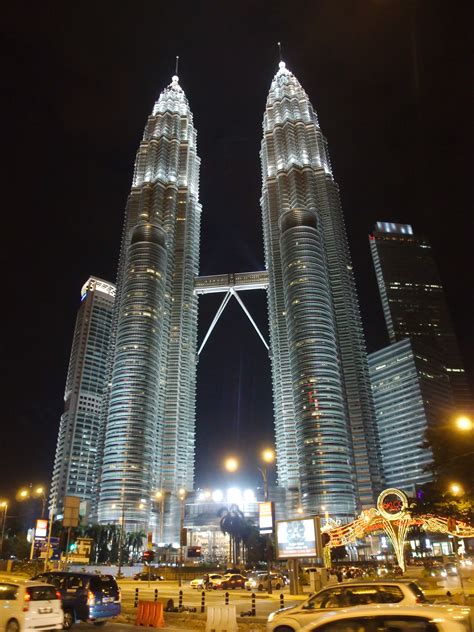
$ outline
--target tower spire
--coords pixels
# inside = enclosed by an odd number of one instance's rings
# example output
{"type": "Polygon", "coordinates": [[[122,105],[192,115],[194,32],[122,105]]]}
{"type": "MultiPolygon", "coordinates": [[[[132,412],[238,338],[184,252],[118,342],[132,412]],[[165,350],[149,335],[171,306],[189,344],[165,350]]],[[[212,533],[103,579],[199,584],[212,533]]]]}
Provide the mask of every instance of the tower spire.
{"type": "Polygon", "coordinates": [[[280,62],[284,61],[282,59],[282,51],[281,42],[277,42],[278,47],[279,51],[279,60],[280,62]]]}
{"type": "Polygon", "coordinates": [[[175,73],[172,77],[172,83],[171,85],[176,87],[179,82],[178,72],[179,60],[179,56],[176,56],[175,65],[175,73]]]}

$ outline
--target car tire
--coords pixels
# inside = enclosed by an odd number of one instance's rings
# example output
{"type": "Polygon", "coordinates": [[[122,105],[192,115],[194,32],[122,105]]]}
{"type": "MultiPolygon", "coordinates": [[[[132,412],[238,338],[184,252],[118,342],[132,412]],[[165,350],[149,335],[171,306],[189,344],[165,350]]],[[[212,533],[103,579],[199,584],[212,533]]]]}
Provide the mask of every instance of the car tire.
{"type": "Polygon", "coordinates": [[[257,588],[258,591],[263,591],[264,589],[264,588],[263,584],[260,584],[257,588]]]}
{"type": "Polygon", "coordinates": [[[275,628],[273,632],[295,632],[293,628],[289,626],[280,626],[276,628],[275,628]]]}
{"type": "Polygon", "coordinates": [[[64,611],[63,629],[66,630],[72,629],[71,628],[75,621],[74,613],[72,610],[68,609],[64,611]]]}
{"type": "Polygon", "coordinates": [[[19,632],[20,628],[18,621],[16,619],[12,619],[7,622],[7,624],[5,628],[5,632],[19,632]]]}
{"type": "Polygon", "coordinates": [[[276,591],[277,590],[280,590],[281,588],[281,586],[278,582],[275,586],[276,591]]]}

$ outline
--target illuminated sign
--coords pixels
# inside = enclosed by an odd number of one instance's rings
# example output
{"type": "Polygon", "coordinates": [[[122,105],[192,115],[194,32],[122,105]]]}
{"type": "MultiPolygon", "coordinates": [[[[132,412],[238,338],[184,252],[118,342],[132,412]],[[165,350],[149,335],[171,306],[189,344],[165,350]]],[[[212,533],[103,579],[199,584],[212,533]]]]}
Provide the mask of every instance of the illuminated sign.
{"type": "Polygon", "coordinates": [[[48,520],[40,519],[39,518],[36,522],[35,535],[36,538],[44,538],[47,536],[48,526],[48,520]]]}
{"type": "Polygon", "coordinates": [[[383,491],[379,496],[377,502],[377,508],[380,514],[386,519],[392,521],[401,518],[405,513],[408,507],[408,499],[406,495],[403,491],[394,488],[390,488],[383,491]]]}
{"type": "Polygon", "coordinates": [[[278,521],[276,525],[276,537],[277,543],[278,559],[313,557],[321,555],[321,548],[319,526],[319,519],[313,517],[283,521],[278,521]]]}
{"type": "Polygon", "coordinates": [[[258,502],[259,512],[259,528],[260,534],[266,534],[273,533],[274,526],[273,509],[273,502],[258,502]]]}

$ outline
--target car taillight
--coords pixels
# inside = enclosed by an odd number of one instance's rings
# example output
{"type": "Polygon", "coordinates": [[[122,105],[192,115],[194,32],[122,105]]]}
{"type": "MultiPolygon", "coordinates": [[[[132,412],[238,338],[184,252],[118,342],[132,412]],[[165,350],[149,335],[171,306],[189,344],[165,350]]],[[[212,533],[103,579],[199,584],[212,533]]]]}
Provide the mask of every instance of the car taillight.
{"type": "Polygon", "coordinates": [[[24,598],[24,602],[23,611],[25,612],[29,610],[29,603],[31,599],[31,596],[29,592],[25,592],[24,598]]]}
{"type": "Polygon", "coordinates": [[[58,591],[56,591],[56,598],[60,600],[61,598],[61,593],[58,591]]]}
{"type": "Polygon", "coordinates": [[[416,603],[419,604],[424,603],[423,599],[422,599],[419,597],[416,598],[416,603]]]}
{"type": "Polygon", "coordinates": [[[88,590],[87,597],[87,605],[90,606],[94,606],[95,604],[95,597],[93,592],[89,591],[88,590]]]}

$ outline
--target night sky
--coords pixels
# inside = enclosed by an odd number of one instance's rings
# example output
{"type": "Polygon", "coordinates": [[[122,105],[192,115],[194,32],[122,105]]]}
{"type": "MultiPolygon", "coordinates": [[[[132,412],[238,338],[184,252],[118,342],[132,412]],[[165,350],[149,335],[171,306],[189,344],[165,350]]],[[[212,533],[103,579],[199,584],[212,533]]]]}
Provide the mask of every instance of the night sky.
{"type": "MultiPolygon", "coordinates": [[[[282,42],[284,58],[309,95],[328,141],[334,174],[340,186],[369,352],[388,344],[366,236],[378,219],[408,223],[431,239],[472,383],[472,206],[470,176],[470,10],[468,1],[348,0],[201,2],[101,2],[13,3],[2,14],[3,70],[2,74],[3,232],[2,439],[0,467],[0,493],[11,497],[16,485],[50,480],[74,323],[83,282],[92,274],[108,280],[115,279],[125,205],[131,182],[135,153],[153,103],[174,74],[175,55],[180,55],[179,80],[190,102],[198,135],[198,153],[202,160],[200,198],[203,205],[201,240],[201,275],[264,269],[263,244],[259,201],[261,182],[259,156],[265,100],[278,63],[277,40],[282,42]]],[[[259,448],[273,439],[270,370],[266,351],[235,301],[231,301],[201,357],[198,370],[197,483],[205,486],[230,483],[220,471],[220,459],[228,451],[246,450],[239,483],[257,483],[256,460],[259,448]]],[[[248,291],[241,296],[268,338],[265,293],[248,291]]],[[[200,297],[200,341],[223,295],[200,297]]]]}

